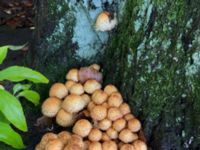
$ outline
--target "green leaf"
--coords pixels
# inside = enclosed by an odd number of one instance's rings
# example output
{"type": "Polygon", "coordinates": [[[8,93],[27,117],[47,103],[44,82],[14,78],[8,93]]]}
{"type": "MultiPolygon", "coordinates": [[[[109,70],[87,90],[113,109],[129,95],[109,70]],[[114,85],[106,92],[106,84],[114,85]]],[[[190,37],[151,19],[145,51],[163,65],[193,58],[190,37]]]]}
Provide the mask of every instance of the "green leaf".
{"type": "Polygon", "coordinates": [[[47,78],[40,73],[29,68],[17,66],[13,66],[9,67],[1,71],[0,72],[0,81],[7,80],[13,81],[16,82],[20,81],[27,80],[31,81],[35,83],[47,83],[49,82],[47,78]]]}
{"type": "Polygon", "coordinates": [[[25,90],[21,92],[16,96],[19,97],[24,97],[35,105],[38,105],[39,104],[40,96],[36,91],[30,90],[25,90]]]}
{"type": "Polygon", "coordinates": [[[8,123],[5,123],[0,121],[0,141],[1,141],[7,144],[12,146],[13,147],[17,149],[21,149],[25,148],[25,144],[24,146],[21,136],[12,129],[8,123]]]}
{"type": "Polygon", "coordinates": [[[10,123],[5,117],[1,111],[0,112],[0,122],[8,123],[9,124],[10,123]]]}
{"type": "Polygon", "coordinates": [[[14,126],[23,131],[27,131],[27,126],[23,110],[21,105],[18,99],[5,90],[0,89],[0,111],[3,113],[7,120],[11,122],[14,126]]]}
{"type": "Polygon", "coordinates": [[[2,64],[6,57],[7,56],[8,46],[2,46],[4,47],[0,47],[0,64],[2,64]]]}
{"type": "Polygon", "coordinates": [[[21,90],[26,90],[30,89],[31,85],[32,84],[21,84],[20,83],[16,84],[13,88],[13,93],[14,95],[21,90]]]}

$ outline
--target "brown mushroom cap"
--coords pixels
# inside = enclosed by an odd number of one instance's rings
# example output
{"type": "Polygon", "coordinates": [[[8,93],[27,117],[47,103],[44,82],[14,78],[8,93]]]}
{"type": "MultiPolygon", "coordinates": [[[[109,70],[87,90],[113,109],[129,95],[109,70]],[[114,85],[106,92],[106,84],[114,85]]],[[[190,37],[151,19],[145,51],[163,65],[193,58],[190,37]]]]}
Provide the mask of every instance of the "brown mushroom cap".
{"type": "Polygon", "coordinates": [[[92,111],[92,109],[96,106],[94,102],[92,101],[90,101],[87,107],[88,111],[92,111]]]}
{"type": "Polygon", "coordinates": [[[42,107],[42,112],[44,116],[51,117],[55,117],[57,113],[61,107],[62,101],[59,99],[55,97],[51,97],[49,98],[48,98],[43,102],[42,107]]]}
{"type": "Polygon", "coordinates": [[[69,70],[68,74],[67,72],[66,78],[67,80],[71,80],[77,82],[78,82],[78,69],[73,69],[69,70]]]}
{"type": "Polygon", "coordinates": [[[102,146],[100,142],[91,142],[89,145],[88,150],[102,150],[102,146]]]}
{"type": "Polygon", "coordinates": [[[81,96],[83,101],[85,102],[85,106],[87,106],[91,100],[90,96],[87,94],[82,94],[81,96]]]}
{"type": "Polygon", "coordinates": [[[77,82],[70,80],[69,80],[65,82],[65,86],[67,89],[68,91],[72,86],[73,85],[77,82]]]}
{"type": "Polygon", "coordinates": [[[111,138],[109,139],[117,139],[118,137],[118,132],[112,128],[110,128],[106,131],[107,135],[111,138]]]}
{"type": "Polygon", "coordinates": [[[121,94],[119,92],[116,92],[112,93],[108,99],[108,105],[111,107],[118,107],[122,104],[123,100],[121,94]]]}
{"type": "Polygon", "coordinates": [[[117,131],[119,132],[120,131],[126,127],[126,120],[122,118],[118,119],[113,122],[113,128],[117,131]]]}
{"type": "Polygon", "coordinates": [[[98,128],[104,131],[111,127],[112,123],[110,120],[105,118],[106,119],[101,120],[98,124],[98,128]]]}
{"type": "Polygon", "coordinates": [[[76,113],[83,109],[85,107],[85,103],[82,98],[81,96],[73,94],[71,94],[67,96],[64,100],[62,104],[62,108],[66,111],[72,113],[76,113]]]}
{"type": "Polygon", "coordinates": [[[84,147],[84,145],[83,138],[80,136],[76,134],[72,134],[71,137],[71,138],[68,143],[70,145],[76,144],[77,145],[82,148],[84,147]]]}
{"type": "Polygon", "coordinates": [[[49,92],[49,96],[52,97],[56,97],[60,99],[63,99],[68,93],[68,91],[65,85],[61,83],[56,83],[52,85],[49,92]]]}
{"type": "Polygon", "coordinates": [[[82,150],[84,149],[77,144],[70,144],[66,145],[66,147],[62,150],[82,150]]]}
{"type": "Polygon", "coordinates": [[[131,113],[131,111],[129,105],[126,103],[122,103],[119,108],[122,114],[125,115],[131,113]]]}
{"type": "Polygon", "coordinates": [[[124,143],[120,141],[118,144],[118,149],[120,149],[124,144],[124,143]]]}
{"type": "Polygon", "coordinates": [[[64,149],[65,150],[83,150],[84,146],[84,145],[82,137],[78,136],[80,135],[73,134],[72,133],[71,138],[68,143],[64,149]]]}
{"type": "Polygon", "coordinates": [[[124,129],[120,132],[119,137],[119,138],[122,142],[127,143],[129,143],[133,141],[138,139],[138,135],[134,133],[133,133],[128,129],[124,129]]]}
{"type": "Polygon", "coordinates": [[[44,149],[49,141],[51,141],[57,139],[58,137],[56,134],[52,133],[49,132],[49,133],[44,134],[40,142],[40,146],[44,149]]]}
{"type": "Polygon", "coordinates": [[[93,108],[90,113],[92,119],[97,120],[104,120],[102,119],[106,118],[107,114],[107,109],[104,107],[100,105],[98,105],[94,107],[93,108]]]}
{"type": "Polygon", "coordinates": [[[118,91],[116,87],[113,85],[110,84],[108,85],[104,88],[104,92],[108,94],[109,96],[113,93],[118,91]]]}
{"type": "Polygon", "coordinates": [[[105,141],[104,143],[103,141],[102,148],[104,150],[117,150],[117,144],[113,141],[105,141]]]}
{"type": "Polygon", "coordinates": [[[78,121],[77,121],[74,126],[73,129],[73,133],[74,133],[81,136],[81,137],[85,137],[88,136],[92,128],[92,124],[87,120],[86,119],[82,119],[78,121]]]}
{"type": "Polygon", "coordinates": [[[95,90],[101,89],[101,84],[95,80],[89,79],[91,80],[87,80],[84,85],[84,88],[85,92],[90,93],[88,94],[92,94],[95,90]]]}
{"type": "Polygon", "coordinates": [[[93,64],[88,67],[95,69],[94,70],[100,71],[98,70],[100,70],[100,66],[97,64],[93,64]]]}
{"type": "Polygon", "coordinates": [[[88,138],[90,141],[96,142],[101,140],[102,136],[102,132],[98,129],[97,128],[93,128],[90,132],[88,138]]]}
{"type": "Polygon", "coordinates": [[[102,139],[100,140],[105,141],[110,141],[111,140],[109,136],[107,135],[108,134],[103,132],[102,135],[102,139]]]}
{"type": "Polygon", "coordinates": [[[78,83],[74,83],[76,84],[73,84],[69,90],[70,93],[73,94],[80,95],[84,93],[84,89],[82,85],[83,84],[78,83]]]}
{"type": "Polygon", "coordinates": [[[130,114],[126,114],[124,117],[124,119],[128,121],[129,120],[135,118],[135,116],[133,114],[129,113],[130,114]]]}
{"type": "Polygon", "coordinates": [[[71,133],[66,131],[63,131],[59,133],[58,136],[58,137],[63,144],[66,145],[69,141],[71,138],[71,133]]]}
{"type": "Polygon", "coordinates": [[[54,140],[48,142],[45,148],[45,150],[62,150],[64,146],[62,142],[58,139],[54,139],[54,140]]]}
{"type": "Polygon", "coordinates": [[[144,142],[140,140],[137,140],[133,142],[133,147],[134,145],[135,150],[147,150],[147,146],[144,142]]]}
{"type": "Polygon", "coordinates": [[[44,150],[44,148],[39,144],[37,144],[35,148],[35,150],[44,150]]]}
{"type": "Polygon", "coordinates": [[[141,124],[139,120],[135,118],[128,120],[128,128],[133,132],[138,132],[141,128],[141,124]]]}
{"type": "Polygon", "coordinates": [[[125,144],[121,146],[120,150],[135,150],[134,146],[130,144],[125,144]]]}
{"type": "Polygon", "coordinates": [[[106,102],[102,103],[101,105],[108,109],[109,107],[108,103],[106,102]]]}
{"type": "Polygon", "coordinates": [[[87,141],[84,141],[84,145],[83,150],[88,150],[89,146],[91,142],[89,140],[85,140],[87,141]]]}
{"type": "Polygon", "coordinates": [[[108,119],[114,121],[122,117],[122,115],[119,109],[120,108],[112,107],[108,109],[108,116],[107,114],[108,119]]]}
{"type": "Polygon", "coordinates": [[[58,124],[63,127],[67,127],[71,126],[74,122],[75,121],[74,116],[74,115],[70,113],[65,111],[64,109],[60,109],[56,117],[56,120],[57,124],[58,124]]]}
{"type": "Polygon", "coordinates": [[[107,100],[108,96],[105,92],[100,89],[98,90],[97,90],[92,94],[92,98],[93,102],[97,104],[101,104],[107,100]]]}

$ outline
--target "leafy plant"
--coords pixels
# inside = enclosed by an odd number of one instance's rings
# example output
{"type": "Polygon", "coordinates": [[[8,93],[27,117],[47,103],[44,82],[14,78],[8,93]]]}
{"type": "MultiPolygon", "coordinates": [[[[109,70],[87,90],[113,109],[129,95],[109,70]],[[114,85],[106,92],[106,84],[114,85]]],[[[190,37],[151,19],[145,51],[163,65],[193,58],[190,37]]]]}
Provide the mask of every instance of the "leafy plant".
{"type": "MultiPolygon", "coordinates": [[[[36,91],[30,90],[31,86],[30,84],[22,84],[18,83],[14,85],[12,94],[6,90],[4,88],[1,84],[0,87],[0,141],[5,143],[17,149],[20,149],[25,148],[22,138],[11,126],[12,125],[16,127],[18,129],[24,132],[28,130],[26,121],[22,106],[19,100],[17,100],[21,97],[24,97],[35,105],[39,104],[40,97],[38,93],[36,91]]],[[[26,67],[16,66],[12,66],[1,70],[0,71],[0,81],[8,80],[14,82],[19,82],[25,80],[32,81],[30,82],[37,83],[47,83],[49,82],[47,78],[40,73],[31,69],[26,67]]],[[[18,46],[13,46],[10,45],[6,46],[0,47],[0,64],[2,64],[5,59],[7,55],[8,49],[13,50],[19,50],[25,46],[26,45],[18,46]]]]}

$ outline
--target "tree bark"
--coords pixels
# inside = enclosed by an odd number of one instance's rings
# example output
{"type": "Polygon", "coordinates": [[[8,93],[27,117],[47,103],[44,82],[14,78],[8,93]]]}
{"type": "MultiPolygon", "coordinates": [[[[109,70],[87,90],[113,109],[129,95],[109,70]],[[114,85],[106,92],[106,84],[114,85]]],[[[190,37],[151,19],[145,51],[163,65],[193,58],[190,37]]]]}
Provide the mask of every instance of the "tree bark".
{"type": "MultiPolygon", "coordinates": [[[[198,0],[180,0],[176,1],[154,0],[139,0],[115,1],[115,4],[112,0],[105,3],[99,3],[95,0],[88,0],[74,2],[61,0],[40,0],[38,4],[37,29],[34,48],[30,56],[33,60],[32,65],[45,74],[49,78],[51,82],[64,81],[66,71],[71,68],[85,66],[91,63],[98,63],[102,66],[104,77],[104,84],[111,83],[115,84],[123,94],[124,98],[131,106],[133,112],[142,122],[144,130],[149,146],[154,150],[194,150],[200,149],[200,121],[199,117],[200,113],[200,97],[199,93],[200,89],[200,50],[200,29],[200,11],[199,13],[200,3],[198,0]],[[104,9],[113,10],[118,13],[119,24],[114,31],[107,33],[98,33],[94,31],[91,24],[94,23],[96,14],[104,9]],[[82,28],[89,33],[84,32],[82,28]]],[[[47,95],[49,85],[39,88],[44,99],[47,95]]]]}

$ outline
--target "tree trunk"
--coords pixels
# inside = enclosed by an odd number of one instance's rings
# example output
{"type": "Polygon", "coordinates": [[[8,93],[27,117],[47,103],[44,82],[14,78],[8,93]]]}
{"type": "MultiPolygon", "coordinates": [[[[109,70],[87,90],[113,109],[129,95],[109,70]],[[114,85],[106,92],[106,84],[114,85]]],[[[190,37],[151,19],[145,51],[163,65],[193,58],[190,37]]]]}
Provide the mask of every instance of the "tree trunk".
{"type": "MultiPolygon", "coordinates": [[[[114,1],[110,0],[104,3],[97,0],[84,0],[75,2],[62,0],[39,0],[37,6],[37,31],[35,35],[34,49],[30,55],[32,65],[46,75],[52,83],[56,81],[64,81],[65,73],[69,68],[85,66],[92,63],[98,63],[102,66],[104,77],[104,84],[111,83],[115,84],[123,94],[124,98],[131,106],[133,112],[142,121],[143,127],[149,146],[154,150],[196,150],[200,149],[200,93],[199,95],[200,87],[200,30],[200,0],[194,0],[193,1],[187,0],[168,1],[162,0],[128,0],[125,2],[121,0],[114,1]],[[104,9],[117,12],[119,21],[117,28],[113,31],[104,33],[95,32],[93,26],[96,15],[104,9]]],[[[40,87],[43,99],[47,96],[49,85],[40,87]]]]}

